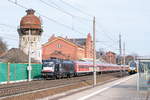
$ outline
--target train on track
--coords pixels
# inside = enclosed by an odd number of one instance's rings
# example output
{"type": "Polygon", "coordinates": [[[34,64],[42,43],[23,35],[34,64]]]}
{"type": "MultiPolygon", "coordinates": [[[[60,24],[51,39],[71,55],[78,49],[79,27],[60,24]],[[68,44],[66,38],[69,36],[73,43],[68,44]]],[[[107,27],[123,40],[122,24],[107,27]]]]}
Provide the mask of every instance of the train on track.
{"type": "Polygon", "coordinates": [[[133,61],[129,62],[129,67],[128,72],[130,75],[133,74],[137,73],[137,68],[138,64],[137,61],[133,61]]]}
{"type": "MultiPolygon", "coordinates": [[[[43,60],[42,62],[43,64],[43,68],[41,73],[42,77],[46,79],[47,78],[57,79],[65,77],[72,77],[81,75],[92,74],[94,69],[93,64],[93,62],[91,61],[74,61],[66,60],[54,59],[50,59],[48,60],[43,60]]],[[[125,70],[123,71],[128,71],[128,67],[129,68],[127,65],[121,66],[123,65],[119,65],[113,64],[103,63],[99,61],[97,61],[95,65],[95,69],[97,73],[102,72],[107,72],[118,71],[125,70]]]]}

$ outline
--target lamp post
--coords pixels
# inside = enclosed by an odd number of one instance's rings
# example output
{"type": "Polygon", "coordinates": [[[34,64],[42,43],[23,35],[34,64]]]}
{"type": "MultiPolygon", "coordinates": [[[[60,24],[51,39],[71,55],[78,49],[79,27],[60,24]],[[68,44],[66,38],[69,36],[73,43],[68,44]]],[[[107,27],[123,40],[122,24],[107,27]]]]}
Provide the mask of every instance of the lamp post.
{"type": "Polygon", "coordinates": [[[94,82],[93,86],[97,85],[96,84],[96,60],[95,47],[95,17],[94,15],[93,22],[93,70],[94,82]]]}
{"type": "Polygon", "coordinates": [[[27,66],[28,74],[28,81],[31,81],[31,72],[32,68],[31,63],[31,29],[29,29],[29,38],[28,43],[29,41],[28,46],[29,44],[28,51],[28,68],[27,66]]]}

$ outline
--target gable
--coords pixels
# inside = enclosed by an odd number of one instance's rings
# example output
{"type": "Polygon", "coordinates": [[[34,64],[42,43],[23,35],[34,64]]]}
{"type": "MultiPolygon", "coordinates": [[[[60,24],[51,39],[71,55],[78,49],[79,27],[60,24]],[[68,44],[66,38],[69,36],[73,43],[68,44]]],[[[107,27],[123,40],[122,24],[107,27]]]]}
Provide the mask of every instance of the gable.
{"type": "Polygon", "coordinates": [[[72,46],[75,47],[77,47],[82,49],[84,49],[75,44],[60,37],[56,37],[58,38],[55,38],[52,40],[42,45],[42,47],[48,46],[49,45],[57,41],[62,41],[62,42],[72,46]]]}

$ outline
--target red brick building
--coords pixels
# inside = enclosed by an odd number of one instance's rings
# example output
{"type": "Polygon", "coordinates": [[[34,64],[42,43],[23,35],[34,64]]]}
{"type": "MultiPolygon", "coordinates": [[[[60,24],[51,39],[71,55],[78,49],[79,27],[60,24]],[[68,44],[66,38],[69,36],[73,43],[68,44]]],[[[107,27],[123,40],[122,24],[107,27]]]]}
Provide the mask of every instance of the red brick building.
{"type": "Polygon", "coordinates": [[[50,38],[47,43],[43,44],[42,47],[42,58],[44,59],[55,58],[66,59],[77,60],[87,58],[91,58],[93,57],[93,53],[92,50],[93,46],[92,39],[90,33],[89,35],[88,33],[87,38],[76,38],[78,39],[74,38],[70,39],[61,37],[55,37],[54,35],[50,37],[50,38]]]}
{"type": "Polygon", "coordinates": [[[109,63],[116,64],[116,54],[114,52],[108,51],[110,52],[106,52],[105,59],[105,61],[109,63]]]}

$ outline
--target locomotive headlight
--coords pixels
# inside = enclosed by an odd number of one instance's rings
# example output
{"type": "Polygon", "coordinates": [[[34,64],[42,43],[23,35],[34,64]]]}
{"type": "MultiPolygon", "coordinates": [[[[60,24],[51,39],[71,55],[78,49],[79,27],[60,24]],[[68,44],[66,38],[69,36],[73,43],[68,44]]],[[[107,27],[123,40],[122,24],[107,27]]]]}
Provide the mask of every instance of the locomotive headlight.
{"type": "Polygon", "coordinates": [[[130,70],[135,70],[137,68],[134,67],[130,67],[130,70]]]}

